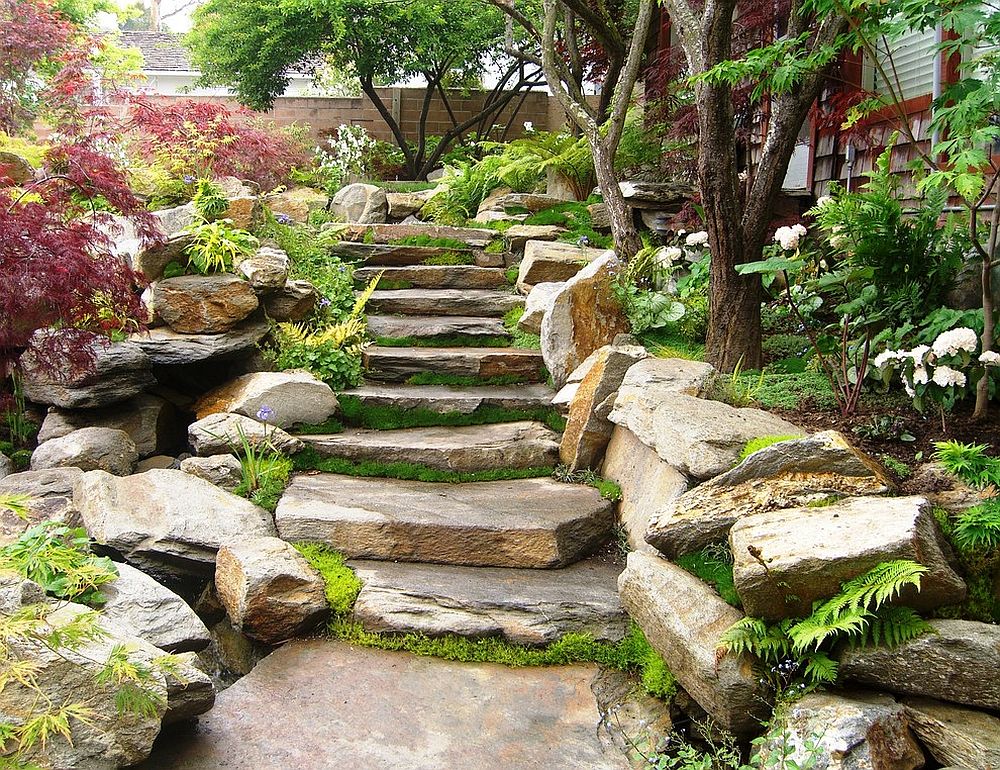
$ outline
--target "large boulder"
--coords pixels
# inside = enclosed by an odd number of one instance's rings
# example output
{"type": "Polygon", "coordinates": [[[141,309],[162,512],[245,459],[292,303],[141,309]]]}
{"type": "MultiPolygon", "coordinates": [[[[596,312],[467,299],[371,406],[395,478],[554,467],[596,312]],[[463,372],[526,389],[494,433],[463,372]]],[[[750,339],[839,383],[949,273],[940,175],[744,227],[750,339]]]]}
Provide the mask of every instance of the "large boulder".
{"type": "Polygon", "coordinates": [[[225,545],[220,549],[216,563],[215,582],[218,595],[234,626],[251,638],[267,644],[275,644],[292,638],[316,626],[329,613],[323,579],[289,543],[274,537],[259,537],[239,540],[225,545]]]}
{"type": "Polygon", "coordinates": [[[924,698],[908,698],[903,700],[912,730],[926,747],[937,762],[954,770],[1000,770],[1000,718],[994,715],[955,706],[924,698]]]}
{"type": "Polygon", "coordinates": [[[189,202],[180,206],[155,211],[152,215],[158,221],[159,229],[168,236],[179,233],[188,227],[202,221],[193,203],[189,202]]]}
{"type": "Polygon", "coordinates": [[[332,200],[331,207],[332,213],[341,218],[344,222],[362,224],[375,224],[386,223],[388,216],[388,203],[385,191],[377,186],[363,183],[357,183],[346,186],[336,193],[332,200]]]}
{"type": "Polygon", "coordinates": [[[0,151],[0,181],[5,188],[9,183],[18,186],[24,185],[34,179],[35,171],[32,165],[23,157],[13,152],[7,151],[0,151]]]}
{"type": "Polygon", "coordinates": [[[387,204],[387,217],[389,221],[400,222],[418,213],[427,202],[427,196],[413,193],[402,193],[386,192],[387,204]]]}
{"type": "Polygon", "coordinates": [[[101,471],[88,472],[80,479],[75,491],[74,503],[81,515],[88,534],[98,543],[114,549],[132,564],[157,577],[204,578],[213,575],[216,554],[221,545],[242,537],[274,534],[273,520],[268,512],[205,481],[178,470],[151,470],[144,473],[126,477],[116,477],[101,471]]]}
{"type": "Polygon", "coordinates": [[[652,646],[660,655],[681,686],[723,728],[737,735],[746,736],[754,734],[769,711],[762,684],[754,672],[752,661],[745,655],[719,655],[720,635],[743,617],[742,613],[724,602],[712,588],[681,568],[650,552],[636,551],[629,554],[626,568],[618,580],[624,608],[643,631],[652,646]]]}
{"type": "Polygon", "coordinates": [[[242,260],[234,266],[237,273],[244,278],[253,290],[259,294],[269,293],[284,287],[291,268],[291,262],[286,252],[272,247],[262,246],[255,253],[242,260]]]}
{"type": "MultiPolygon", "coordinates": [[[[6,683],[0,703],[0,723],[19,725],[47,710],[45,703],[57,708],[67,705],[86,706],[86,719],[69,719],[70,739],[55,731],[46,741],[37,741],[20,756],[20,760],[32,766],[105,770],[134,765],[148,757],[169,703],[165,675],[149,663],[160,653],[111,623],[97,619],[97,628],[105,633],[89,635],[77,645],[55,648],[38,640],[35,635],[5,637],[5,658],[12,661],[23,661],[32,668],[30,683],[21,677],[11,677],[6,683]],[[124,648],[132,662],[149,667],[149,674],[141,686],[149,697],[148,709],[123,711],[118,708],[120,685],[114,678],[100,678],[100,673],[113,653],[124,648]]],[[[90,610],[77,604],[59,604],[47,608],[36,634],[46,634],[65,628],[90,610]]]]}
{"type": "Polygon", "coordinates": [[[597,469],[604,455],[604,451],[610,439],[614,425],[607,419],[619,387],[629,368],[650,355],[642,346],[606,346],[600,349],[596,360],[588,373],[581,382],[570,404],[569,415],[560,446],[560,461],[574,471],[584,469],[597,469]]]}
{"type": "Polygon", "coordinates": [[[953,620],[932,620],[931,632],[894,647],[878,646],[858,646],[846,648],[841,655],[841,674],[844,679],[857,682],[898,693],[928,697],[1000,712],[1000,627],[975,621],[953,620]]]}
{"type": "Polygon", "coordinates": [[[108,601],[102,606],[102,615],[129,629],[131,634],[142,638],[157,647],[171,653],[202,650],[210,643],[210,636],[207,628],[194,611],[182,598],[143,572],[127,564],[120,563],[116,565],[119,575],[115,581],[102,587],[102,592],[108,601]]]}
{"type": "Polygon", "coordinates": [[[660,457],[691,478],[703,480],[720,474],[734,467],[748,441],[761,436],[800,436],[804,433],[796,426],[770,413],[761,410],[736,408],[720,402],[707,400],[671,391],[665,388],[626,389],[623,385],[609,418],[614,423],[627,428],[641,441],[655,450],[660,457]]]}
{"type": "Polygon", "coordinates": [[[564,286],[564,282],[548,282],[536,284],[532,287],[526,299],[524,311],[517,324],[518,328],[528,333],[535,334],[541,334],[542,320],[553,304],[556,297],[564,286]]]}
{"type": "Polygon", "coordinates": [[[229,492],[235,492],[243,480],[242,462],[234,454],[219,454],[206,457],[189,457],[182,460],[180,464],[180,470],[205,480],[229,492]]]}
{"type": "Polygon", "coordinates": [[[529,241],[548,242],[555,241],[562,233],[566,232],[565,228],[554,225],[536,225],[516,224],[504,231],[504,238],[511,252],[522,252],[529,241]]]}
{"type": "Polygon", "coordinates": [[[132,473],[138,460],[138,454],[135,444],[126,432],[110,428],[93,427],[78,429],[62,437],[50,440],[40,445],[32,455],[31,470],[40,470],[55,468],[75,467],[85,471],[101,470],[121,476],[132,473]]]}
{"type": "Polygon", "coordinates": [[[40,444],[62,437],[82,428],[91,427],[110,428],[126,432],[134,443],[140,459],[149,457],[173,448],[179,433],[175,421],[176,417],[173,405],[166,400],[149,394],[143,394],[113,407],[91,410],[70,410],[51,408],[43,422],[37,438],[40,444]]]}
{"type": "Polygon", "coordinates": [[[214,181],[221,189],[228,201],[228,207],[222,218],[230,220],[235,227],[246,230],[251,230],[260,220],[262,209],[261,203],[254,190],[240,179],[231,176],[218,178],[214,181]]]}
{"type": "Polygon", "coordinates": [[[926,757],[909,728],[906,710],[889,696],[866,692],[849,692],[841,694],[814,691],[780,710],[758,749],[762,767],[772,766],[769,762],[778,761],[778,767],[810,767],[819,770],[913,770],[924,767],[926,757]]]}
{"type": "Polygon", "coordinates": [[[189,442],[195,454],[202,456],[206,456],[230,453],[241,447],[245,439],[252,447],[270,449],[289,454],[293,454],[305,448],[303,442],[280,429],[239,414],[222,412],[212,414],[191,424],[188,431],[189,442]]]}
{"type": "Polygon", "coordinates": [[[337,398],[330,387],[310,373],[304,371],[260,372],[244,375],[205,394],[193,407],[198,420],[223,411],[254,417],[266,406],[272,414],[266,420],[271,424],[284,428],[298,424],[322,424],[335,413],[338,407],[337,398]]]}
{"type": "Polygon", "coordinates": [[[310,213],[325,209],[329,201],[328,195],[324,192],[308,187],[296,187],[268,195],[265,201],[267,206],[274,215],[283,216],[294,222],[303,223],[308,221],[310,213]]]}
{"type": "Polygon", "coordinates": [[[896,601],[923,611],[964,600],[966,585],[949,564],[953,554],[938,530],[929,502],[922,497],[853,498],[825,507],[783,509],[742,517],[730,530],[730,543],[734,558],[734,583],[748,615],[774,620],[808,615],[815,601],[837,595],[842,583],[864,574],[881,563],[896,560],[912,560],[927,567],[918,592],[912,587],[905,588],[896,601]]]}
{"type": "Polygon", "coordinates": [[[45,364],[46,356],[39,353],[37,346],[45,344],[44,333],[35,334],[28,349],[19,362],[22,372],[23,391],[26,398],[34,403],[56,406],[69,409],[97,408],[120,403],[137,395],[155,382],[150,370],[151,361],[141,347],[131,342],[118,342],[108,343],[98,340],[89,343],[89,355],[93,356],[89,364],[76,371],[64,369],[55,372],[45,364]]]}
{"type": "Polygon", "coordinates": [[[183,334],[217,334],[227,332],[249,316],[258,306],[257,296],[248,283],[233,275],[191,275],[161,280],[154,285],[153,298],[153,309],[173,331],[183,334]]]}
{"type": "Polygon", "coordinates": [[[704,362],[673,358],[662,358],[652,357],[639,362],[629,370],[619,391],[618,405],[624,408],[634,401],[642,401],[655,402],[661,394],[671,394],[678,393],[695,397],[705,397],[718,373],[712,365],[704,362]]]}
{"type": "Polygon", "coordinates": [[[73,492],[77,481],[84,473],[78,468],[54,468],[12,474],[0,480],[0,495],[22,495],[26,497],[27,518],[23,519],[8,510],[0,510],[0,544],[5,544],[16,539],[28,528],[44,521],[51,521],[75,526],[79,524],[79,515],[73,504],[73,492]]]}
{"type": "Polygon", "coordinates": [[[147,244],[136,244],[135,252],[130,256],[132,267],[139,272],[150,282],[158,281],[163,275],[165,268],[174,261],[185,266],[188,262],[188,256],[184,253],[193,241],[193,235],[187,232],[176,232],[163,239],[147,244]]]}
{"type": "Polygon", "coordinates": [[[266,315],[276,321],[302,321],[312,314],[320,297],[318,290],[307,280],[299,279],[289,281],[279,290],[263,298],[263,304],[266,315]]]}
{"type": "Polygon", "coordinates": [[[182,334],[165,327],[153,329],[146,333],[133,335],[130,340],[148,354],[149,360],[155,365],[184,365],[208,361],[225,361],[247,355],[267,335],[269,328],[265,321],[250,320],[222,334],[182,334]]]}
{"type": "Polygon", "coordinates": [[[622,495],[618,505],[618,520],[627,535],[629,546],[634,550],[652,548],[645,540],[650,520],[659,508],[687,490],[688,480],[678,471],[659,457],[656,452],[643,444],[626,428],[615,426],[607,447],[601,473],[604,478],[616,482],[620,487],[622,495]]]}
{"type": "Polygon", "coordinates": [[[16,472],[16,469],[13,460],[1,452],[0,453],[0,480],[16,472]]]}
{"type": "Polygon", "coordinates": [[[545,282],[565,282],[577,275],[582,268],[607,254],[605,250],[556,241],[547,240],[527,240],[524,245],[524,256],[520,264],[516,286],[521,293],[527,294],[534,285],[545,282]]]}
{"type": "Polygon", "coordinates": [[[605,252],[603,256],[595,260],[566,283],[553,302],[552,308],[544,317],[541,330],[541,342],[543,358],[557,388],[561,388],[572,371],[592,353],[603,345],[613,342],[616,336],[628,332],[630,328],[629,322],[611,287],[614,272],[621,266],[613,252],[605,252]]]}
{"type": "Polygon", "coordinates": [[[892,485],[880,467],[868,457],[854,448],[837,432],[827,431],[804,438],[782,441],[755,452],[733,469],[698,486],[660,508],[650,522],[646,540],[672,559],[726,538],[733,523],[742,516],[782,508],[803,507],[812,504],[824,504],[834,497],[874,495],[887,493],[892,485]]]}

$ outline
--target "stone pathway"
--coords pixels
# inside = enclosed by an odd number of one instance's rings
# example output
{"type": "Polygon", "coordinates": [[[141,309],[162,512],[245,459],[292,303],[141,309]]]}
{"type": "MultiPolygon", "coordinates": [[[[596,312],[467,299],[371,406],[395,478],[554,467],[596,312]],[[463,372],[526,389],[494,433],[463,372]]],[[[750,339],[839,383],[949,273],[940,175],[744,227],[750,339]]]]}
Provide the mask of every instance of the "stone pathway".
{"type": "MultiPolygon", "coordinates": [[[[286,540],[323,541],[355,560],[367,582],[358,599],[358,618],[369,630],[459,634],[465,636],[500,635],[517,642],[549,642],[570,631],[586,631],[601,639],[618,640],[627,628],[615,585],[620,566],[611,559],[590,556],[609,540],[613,523],[612,505],[590,487],[563,484],[544,478],[461,484],[446,484],[310,473],[296,476],[275,511],[279,534],[286,540]]],[[[427,235],[463,241],[472,265],[424,265],[425,259],[442,256],[440,247],[399,246],[388,242],[403,232],[385,225],[371,229],[375,243],[340,243],[341,253],[366,256],[366,266],[358,269],[359,286],[384,270],[383,280],[394,289],[375,291],[368,308],[374,336],[432,338],[461,333],[471,342],[468,347],[370,347],[365,357],[367,384],[349,393],[367,405],[468,413],[483,405],[527,409],[547,406],[553,396],[539,350],[474,346],[476,336],[507,336],[501,316],[524,302],[504,279],[504,256],[482,248],[497,235],[490,230],[426,227],[427,235]],[[426,373],[482,378],[514,374],[523,384],[450,386],[408,384],[409,378],[426,373]]],[[[521,421],[494,425],[388,430],[349,430],[336,435],[299,437],[323,455],[354,461],[406,462],[466,473],[552,466],[558,461],[559,435],[539,422],[521,421]]],[[[366,239],[362,228],[351,236],[366,239]]]]}
{"type": "Polygon", "coordinates": [[[152,758],[138,767],[147,770],[218,770],[222,768],[265,770],[333,770],[337,768],[431,770],[466,768],[481,770],[624,770],[629,766],[623,754],[601,742],[598,707],[590,688],[597,667],[580,665],[555,668],[513,669],[491,664],[462,664],[406,654],[359,648],[338,642],[311,640],[289,643],[266,658],[247,676],[219,695],[214,708],[193,727],[163,734],[152,758]]]}

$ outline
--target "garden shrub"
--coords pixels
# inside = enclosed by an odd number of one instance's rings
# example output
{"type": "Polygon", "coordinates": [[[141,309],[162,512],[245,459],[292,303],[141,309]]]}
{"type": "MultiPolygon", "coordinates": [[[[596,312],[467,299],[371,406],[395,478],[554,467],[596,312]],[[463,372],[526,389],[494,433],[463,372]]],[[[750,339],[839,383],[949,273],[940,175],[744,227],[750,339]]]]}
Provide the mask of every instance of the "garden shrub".
{"type": "Polygon", "coordinates": [[[210,221],[188,225],[183,231],[191,236],[191,243],[183,250],[188,259],[188,265],[203,275],[231,271],[234,265],[244,258],[252,255],[259,245],[259,241],[247,231],[234,227],[231,220],[210,221]]]}

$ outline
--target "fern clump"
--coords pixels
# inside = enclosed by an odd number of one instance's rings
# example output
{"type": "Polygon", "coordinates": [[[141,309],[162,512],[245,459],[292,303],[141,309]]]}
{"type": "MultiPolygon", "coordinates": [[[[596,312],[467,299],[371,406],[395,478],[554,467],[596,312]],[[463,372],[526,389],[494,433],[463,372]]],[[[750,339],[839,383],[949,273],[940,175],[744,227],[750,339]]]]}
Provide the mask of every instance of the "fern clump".
{"type": "Polygon", "coordinates": [[[1000,486],[1000,458],[991,457],[986,453],[990,445],[982,444],[967,444],[955,441],[935,442],[935,459],[951,474],[977,489],[983,489],[993,486],[1000,486]]]}
{"type": "Polygon", "coordinates": [[[929,631],[930,627],[913,609],[888,604],[907,587],[920,588],[920,581],[927,568],[910,560],[897,560],[880,564],[871,570],[843,584],[840,592],[826,601],[817,603],[809,616],[801,619],[785,619],[774,625],[758,618],[744,617],[724,633],[720,642],[720,649],[737,654],[746,653],[754,655],[766,670],[765,674],[776,687],[784,687],[797,678],[807,685],[831,684],[837,680],[838,665],[829,652],[842,640],[854,645],[883,644],[895,646],[929,631]]]}

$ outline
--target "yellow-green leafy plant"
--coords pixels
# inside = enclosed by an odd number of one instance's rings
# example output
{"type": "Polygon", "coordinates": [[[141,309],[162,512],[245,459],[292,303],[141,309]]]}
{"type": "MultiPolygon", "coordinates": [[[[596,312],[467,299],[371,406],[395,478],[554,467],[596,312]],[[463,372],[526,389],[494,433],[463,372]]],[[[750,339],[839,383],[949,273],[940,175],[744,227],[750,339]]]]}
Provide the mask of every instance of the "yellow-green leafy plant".
{"type": "Polygon", "coordinates": [[[184,253],[188,258],[188,265],[203,274],[227,272],[239,260],[253,253],[259,247],[259,240],[247,231],[234,227],[231,220],[224,219],[211,222],[203,222],[190,225],[183,230],[193,238],[184,253]]]}

